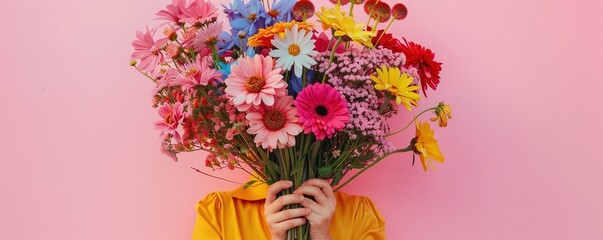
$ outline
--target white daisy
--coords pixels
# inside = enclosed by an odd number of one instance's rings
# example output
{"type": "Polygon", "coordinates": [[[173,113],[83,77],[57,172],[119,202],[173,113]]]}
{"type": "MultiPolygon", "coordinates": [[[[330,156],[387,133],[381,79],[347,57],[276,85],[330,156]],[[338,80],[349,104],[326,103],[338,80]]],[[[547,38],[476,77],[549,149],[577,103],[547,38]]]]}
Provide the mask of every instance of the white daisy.
{"type": "Polygon", "coordinates": [[[312,33],[305,30],[298,30],[298,25],[296,24],[290,29],[286,29],[284,39],[277,34],[275,34],[275,38],[270,42],[277,48],[270,51],[270,56],[277,58],[276,65],[277,67],[281,67],[286,70],[291,70],[292,65],[294,68],[294,73],[297,77],[301,77],[303,68],[304,67],[309,69],[313,65],[317,63],[311,56],[315,56],[318,52],[314,51],[315,44],[314,46],[315,41],[312,37],[312,33]]]}

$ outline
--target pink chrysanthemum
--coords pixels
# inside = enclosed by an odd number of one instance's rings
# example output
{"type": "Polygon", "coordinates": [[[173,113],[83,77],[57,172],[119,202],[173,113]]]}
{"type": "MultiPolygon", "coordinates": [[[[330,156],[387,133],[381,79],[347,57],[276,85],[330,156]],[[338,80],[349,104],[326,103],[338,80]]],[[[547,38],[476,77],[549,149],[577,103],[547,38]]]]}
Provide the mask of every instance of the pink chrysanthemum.
{"type": "Polygon", "coordinates": [[[148,71],[149,72],[153,72],[157,65],[164,62],[164,57],[161,51],[161,47],[169,40],[167,38],[163,38],[156,41],[153,38],[154,31],[147,30],[145,33],[138,31],[136,35],[138,39],[132,42],[132,46],[134,47],[134,51],[131,56],[134,59],[140,59],[140,63],[138,66],[139,69],[148,71]]]}
{"type": "Polygon", "coordinates": [[[180,15],[182,14],[182,10],[186,5],[186,0],[172,0],[172,4],[166,6],[166,9],[158,12],[155,14],[159,17],[157,19],[163,20],[167,20],[172,22],[177,23],[180,21],[180,15]]]}
{"type": "Polygon", "coordinates": [[[163,120],[155,122],[155,127],[159,130],[161,130],[160,136],[163,140],[170,134],[179,142],[181,142],[181,137],[177,130],[178,127],[184,117],[183,112],[184,106],[181,102],[176,102],[172,108],[169,103],[165,103],[159,108],[158,112],[160,116],[163,120]]]}
{"type": "Polygon", "coordinates": [[[306,87],[299,93],[295,102],[298,111],[299,121],[303,126],[304,133],[308,133],[313,132],[317,140],[321,140],[326,137],[331,138],[335,131],[341,131],[349,120],[350,116],[346,101],[339,92],[328,84],[318,83],[306,87]]]}
{"type": "Polygon", "coordinates": [[[216,79],[221,79],[222,75],[214,69],[209,67],[209,59],[205,58],[200,58],[193,63],[184,65],[182,73],[178,77],[178,82],[182,87],[182,91],[188,91],[197,85],[207,85],[216,79]]]}
{"type": "Polygon", "coordinates": [[[218,17],[217,8],[210,1],[200,0],[195,0],[187,7],[181,9],[182,13],[180,16],[181,17],[180,22],[194,24],[198,23],[203,24],[209,21],[213,21],[218,17]]]}
{"type": "Polygon", "coordinates": [[[223,28],[222,22],[213,22],[204,27],[199,30],[197,36],[196,36],[193,44],[196,49],[199,50],[203,48],[212,46],[216,44],[218,39],[218,37],[221,33],[223,28]]]}
{"type": "Polygon", "coordinates": [[[253,58],[247,57],[238,59],[236,63],[231,66],[231,73],[225,81],[226,86],[225,91],[234,105],[236,106],[239,111],[247,111],[251,106],[258,107],[263,103],[267,106],[271,106],[275,103],[275,98],[287,95],[287,83],[282,80],[281,68],[275,68],[275,62],[272,57],[267,57],[257,54],[253,58]]]}
{"type": "Polygon", "coordinates": [[[292,106],[293,102],[293,98],[290,96],[284,96],[286,97],[277,98],[273,106],[267,106],[263,105],[256,109],[252,109],[247,112],[246,119],[249,120],[249,127],[246,131],[250,134],[255,134],[254,141],[258,146],[261,144],[262,148],[272,150],[277,148],[281,149],[286,147],[295,145],[295,136],[302,132],[302,128],[298,122],[297,112],[296,108],[292,106]]]}

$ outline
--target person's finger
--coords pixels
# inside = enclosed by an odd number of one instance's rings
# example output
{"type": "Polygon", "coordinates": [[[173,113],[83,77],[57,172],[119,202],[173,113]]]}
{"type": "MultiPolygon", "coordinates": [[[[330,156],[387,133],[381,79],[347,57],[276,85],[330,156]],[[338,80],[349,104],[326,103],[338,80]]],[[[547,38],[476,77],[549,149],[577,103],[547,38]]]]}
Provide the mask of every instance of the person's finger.
{"type": "Polygon", "coordinates": [[[296,218],[302,218],[308,216],[311,212],[311,210],[307,208],[295,208],[293,209],[283,210],[279,212],[272,214],[268,215],[266,218],[266,222],[269,223],[279,223],[288,220],[296,218]]]}
{"type": "Polygon", "coordinates": [[[329,203],[329,200],[323,191],[318,187],[311,185],[302,185],[293,192],[296,194],[301,194],[314,197],[314,198],[319,205],[325,205],[329,203]]]}
{"type": "Polygon", "coordinates": [[[305,218],[307,218],[313,215],[324,216],[329,216],[329,208],[325,206],[322,206],[316,202],[311,199],[306,198],[301,204],[304,207],[311,210],[311,213],[305,218]]]}
{"type": "Polygon", "coordinates": [[[283,232],[287,231],[295,227],[303,225],[307,220],[305,219],[307,218],[293,218],[295,219],[290,219],[279,223],[273,224],[273,227],[274,231],[283,232]]]}
{"type": "Polygon", "coordinates": [[[290,181],[282,180],[274,183],[269,186],[267,192],[266,201],[265,199],[266,204],[270,204],[276,200],[277,196],[276,196],[280,191],[291,187],[294,184],[290,181]]]}
{"type": "Polygon", "coordinates": [[[332,187],[328,181],[326,180],[314,178],[315,179],[310,179],[306,181],[302,184],[302,186],[306,185],[310,185],[314,186],[319,187],[326,196],[328,198],[333,199],[335,198],[332,187]]]}
{"type": "Polygon", "coordinates": [[[278,197],[276,200],[269,204],[265,204],[265,213],[266,215],[276,213],[280,211],[286,206],[292,204],[298,204],[302,203],[305,199],[304,195],[298,194],[288,194],[278,197]]]}

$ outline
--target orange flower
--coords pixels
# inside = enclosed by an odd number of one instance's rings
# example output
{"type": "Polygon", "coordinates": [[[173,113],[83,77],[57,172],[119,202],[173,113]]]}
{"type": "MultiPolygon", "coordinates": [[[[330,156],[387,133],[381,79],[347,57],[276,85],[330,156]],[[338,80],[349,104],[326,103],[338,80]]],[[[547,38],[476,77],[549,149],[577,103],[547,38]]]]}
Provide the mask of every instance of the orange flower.
{"type": "Polygon", "coordinates": [[[259,32],[253,36],[249,38],[248,42],[248,46],[255,47],[267,47],[272,48],[273,46],[270,40],[274,39],[275,34],[279,34],[281,38],[285,37],[285,29],[291,29],[294,25],[298,25],[299,30],[303,29],[311,32],[314,26],[312,23],[306,22],[299,22],[293,21],[291,22],[279,22],[272,26],[268,27],[264,29],[259,29],[259,32]]]}
{"type": "Polygon", "coordinates": [[[448,122],[448,119],[452,119],[451,114],[451,106],[442,102],[441,101],[435,109],[434,112],[436,115],[436,117],[429,119],[434,122],[438,120],[438,125],[441,127],[446,127],[448,122]]]}
{"type": "Polygon", "coordinates": [[[430,168],[433,168],[432,162],[429,160],[432,159],[440,163],[444,163],[444,157],[441,152],[437,141],[434,137],[434,132],[430,126],[428,122],[422,122],[416,121],[416,137],[412,139],[411,143],[413,148],[413,151],[420,156],[420,158],[424,171],[426,171],[430,168]]]}

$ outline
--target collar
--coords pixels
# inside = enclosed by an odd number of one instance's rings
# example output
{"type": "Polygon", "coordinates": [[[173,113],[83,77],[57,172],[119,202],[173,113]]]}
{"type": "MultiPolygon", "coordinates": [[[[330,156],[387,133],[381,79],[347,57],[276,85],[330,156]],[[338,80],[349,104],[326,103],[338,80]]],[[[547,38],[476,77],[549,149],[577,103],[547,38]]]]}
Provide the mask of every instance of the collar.
{"type": "MultiPolygon", "coordinates": [[[[229,192],[233,197],[244,200],[251,201],[256,201],[265,199],[267,191],[268,185],[262,182],[257,182],[253,184],[249,188],[248,186],[245,190],[242,185],[240,187],[230,191],[229,192]]],[[[253,177],[250,177],[248,181],[257,180],[257,178],[253,177]]]]}

